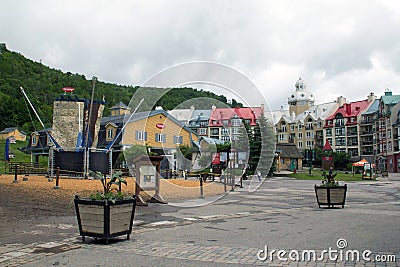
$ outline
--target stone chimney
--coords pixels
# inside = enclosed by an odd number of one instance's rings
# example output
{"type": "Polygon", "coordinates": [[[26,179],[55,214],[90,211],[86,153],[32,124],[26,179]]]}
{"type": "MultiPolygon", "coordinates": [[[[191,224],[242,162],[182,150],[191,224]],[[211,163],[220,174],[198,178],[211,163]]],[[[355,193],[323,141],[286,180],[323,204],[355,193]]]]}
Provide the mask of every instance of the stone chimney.
{"type": "Polygon", "coordinates": [[[368,96],[367,98],[369,103],[370,102],[371,102],[375,100],[376,98],[376,97],[372,91],[368,96]]]}
{"type": "Polygon", "coordinates": [[[337,102],[340,108],[341,107],[346,103],[346,98],[342,96],[340,96],[337,98],[337,102]]]}

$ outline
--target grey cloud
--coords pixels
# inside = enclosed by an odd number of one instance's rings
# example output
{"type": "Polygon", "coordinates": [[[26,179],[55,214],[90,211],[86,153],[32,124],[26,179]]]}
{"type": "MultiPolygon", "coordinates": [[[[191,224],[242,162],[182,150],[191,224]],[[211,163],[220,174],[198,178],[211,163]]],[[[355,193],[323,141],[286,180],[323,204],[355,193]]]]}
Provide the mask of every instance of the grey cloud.
{"type": "Polygon", "coordinates": [[[263,90],[273,109],[285,104],[298,76],[302,75],[317,98],[325,99],[329,90],[355,100],[365,97],[373,87],[380,91],[382,86],[396,87],[399,79],[400,65],[398,60],[400,51],[400,10],[377,1],[234,1],[139,1],[52,1],[48,0],[28,1],[3,1],[0,13],[0,34],[10,49],[18,51],[28,57],[55,68],[83,74],[87,77],[96,76],[101,80],[122,84],[138,85],[157,72],[170,66],[185,62],[202,60],[216,62],[235,67],[252,79],[263,83],[256,85],[263,90]],[[377,69],[373,60],[379,60],[384,69],[377,69]]]}

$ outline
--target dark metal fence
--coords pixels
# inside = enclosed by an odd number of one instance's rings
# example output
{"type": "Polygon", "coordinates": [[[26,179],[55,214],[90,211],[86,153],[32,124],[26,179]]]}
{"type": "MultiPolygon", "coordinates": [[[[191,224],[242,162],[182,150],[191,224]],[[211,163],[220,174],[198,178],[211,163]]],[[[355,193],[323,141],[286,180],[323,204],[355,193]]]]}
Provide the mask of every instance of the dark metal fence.
{"type": "Polygon", "coordinates": [[[5,167],[5,173],[11,174],[15,174],[16,173],[20,175],[21,174],[47,174],[47,167],[42,167],[39,163],[33,162],[6,162],[5,167]]]}

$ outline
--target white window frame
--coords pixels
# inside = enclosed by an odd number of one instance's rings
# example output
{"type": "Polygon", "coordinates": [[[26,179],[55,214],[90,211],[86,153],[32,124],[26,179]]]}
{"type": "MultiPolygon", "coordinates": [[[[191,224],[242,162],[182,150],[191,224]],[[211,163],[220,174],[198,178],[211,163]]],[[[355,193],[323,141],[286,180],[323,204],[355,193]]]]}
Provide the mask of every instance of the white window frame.
{"type": "Polygon", "coordinates": [[[174,136],[174,144],[183,144],[183,136],[174,136]]]}
{"type": "Polygon", "coordinates": [[[147,132],[142,131],[138,130],[136,131],[135,132],[135,140],[142,141],[146,141],[147,139],[147,132]]]}
{"type": "Polygon", "coordinates": [[[155,139],[156,137],[156,142],[161,143],[165,143],[166,141],[166,135],[164,134],[156,133],[155,139]]]}
{"type": "Polygon", "coordinates": [[[105,139],[109,140],[112,140],[114,135],[114,129],[112,128],[108,128],[107,131],[107,138],[105,139]]]}

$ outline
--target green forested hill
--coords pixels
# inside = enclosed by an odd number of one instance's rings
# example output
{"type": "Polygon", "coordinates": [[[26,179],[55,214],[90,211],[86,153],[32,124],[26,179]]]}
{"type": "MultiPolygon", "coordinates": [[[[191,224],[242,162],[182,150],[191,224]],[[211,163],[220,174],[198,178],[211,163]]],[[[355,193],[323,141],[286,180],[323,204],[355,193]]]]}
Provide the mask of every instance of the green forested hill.
{"type": "MultiPolygon", "coordinates": [[[[23,87],[30,99],[34,104],[40,115],[47,127],[51,127],[53,101],[62,93],[61,88],[68,86],[74,87],[76,96],[86,98],[90,98],[92,86],[91,76],[88,80],[84,75],[76,73],[74,74],[70,72],[64,73],[60,70],[53,69],[40,63],[31,60],[18,53],[8,50],[5,44],[0,44],[0,130],[9,127],[17,126],[28,132],[35,130],[33,125],[23,96],[19,88],[23,87]]],[[[192,104],[190,102],[183,106],[179,104],[190,99],[202,97],[212,98],[228,104],[225,96],[219,96],[210,92],[189,88],[176,88],[168,92],[157,104],[165,109],[172,109],[179,105],[179,108],[186,108],[192,104]]],[[[108,115],[109,108],[120,101],[128,104],[138,87],[134,86],[125,86],[98,81],[96,84],[95,99],[101,99],[105,96],[106,104],[105,115],[108,115]]],[[[199,109],[211,108],[211,102],[206,100],[204,101],[196,101],[195,107],[199,109]]],[[[240,105],[233,99],[231,105],[240,105]]],[[[39,123],[35,123],[37,129],[40,129],[39,123]]],[[[216,106],[220,106],[216,100],[216,106]]],[[[34,122],[36,119],[32,113],[34,122]]]]}

